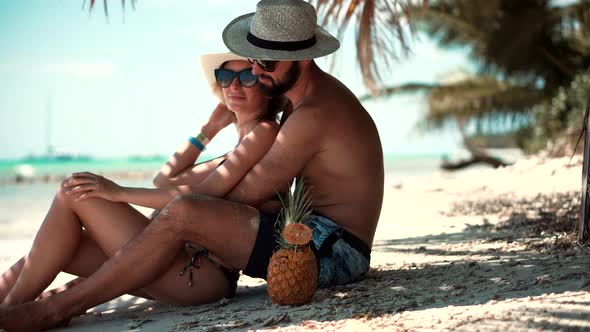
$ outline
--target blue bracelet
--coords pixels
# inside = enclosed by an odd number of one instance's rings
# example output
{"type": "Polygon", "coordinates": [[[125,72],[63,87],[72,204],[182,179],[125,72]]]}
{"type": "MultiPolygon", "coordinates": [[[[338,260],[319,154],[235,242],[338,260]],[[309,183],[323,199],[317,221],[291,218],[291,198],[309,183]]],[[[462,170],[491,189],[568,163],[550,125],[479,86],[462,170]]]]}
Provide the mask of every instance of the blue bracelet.
{"type": "Polygon", "coordinates": [[[194,137],[190,136],[189,139],[190,143],[192,143],[195,147],[201,151],[203,151],[205,148],[205,146],[199,141],[194,137]]]}

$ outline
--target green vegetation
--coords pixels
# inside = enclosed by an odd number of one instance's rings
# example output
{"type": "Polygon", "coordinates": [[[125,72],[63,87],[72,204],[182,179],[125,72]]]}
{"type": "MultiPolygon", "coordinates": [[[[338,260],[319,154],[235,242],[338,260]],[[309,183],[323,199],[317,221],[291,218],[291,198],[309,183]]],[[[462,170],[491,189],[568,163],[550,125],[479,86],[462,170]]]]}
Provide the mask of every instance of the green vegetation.
{"type": "MultiPolygon", "coordinates": [[[[309,0],[317,7],[320,24],[335,27],[340,38],[353,22],[356,34],[357,57],[364,83],[372,94],[364,99],[389,96],[394,94],[421,91],[427,91],[429,108],[419,128],[458,128],[463,136],[465,146],[476,156],[484,152],[476,146],[516,145],[529,153],[545,149],[552,154],[564,154],[570,151],[582,128],[583,111],[590,98],[590,1],[512,0],[309,0]],[[424,32],[443,47],[468,47],[473,61],[479,65],[478,72],[464,75],[460,78],[436,84],[410,83],[400,86],[386,86],[383,73],[395,73],[392,67],[396,60],[409,55],[408,39],[419,31],[424,32]]],[[[88,11],[94,10],[96,0],[89,0],[88,11]]],[[[107,0],[102,0],[104,12],[108,18],[107,0]]],[[[121,0],[121,7],[125,9],[126,0],[121,0]]],[[[130,5],[135,8],[136,0],[130,0],[130,5]]],[[[83,0],[83,9],[88,4],[83,0]]]]}
{"type": "Polygon", "coordinates": [[[562,154],[574,142],[582,127],[582,115],[590,96],[589,70],[590,62],[590,3],[583,1],[558,2],[546,0],[449,0],[428,1],[362,0],[335,1],[318,0],[312,2],[317,5],[322,23],[337,26],[341,35],[351,21],[356,24],[358,62],[364,77],[365,85],[371,90],[373,98],[412,91],[427,91],[429,107],[422,128],[459,128],[464,137],[466,147],[472,151],[474,144],[486,143],[483,137],[505,135],[528,153],[546,149],[552,153],[562,154]],[[400,86],[386,86],[376,73],[390,72],[392,61],[406,54],[408,36],[418,31],[424,32],[443,47],[468,47],[472,60],[479,65],[479,71],[448,82],[436,84],[413,83],[400,86]],[[497,127],[505,128],[499,133],[497,127]]]}

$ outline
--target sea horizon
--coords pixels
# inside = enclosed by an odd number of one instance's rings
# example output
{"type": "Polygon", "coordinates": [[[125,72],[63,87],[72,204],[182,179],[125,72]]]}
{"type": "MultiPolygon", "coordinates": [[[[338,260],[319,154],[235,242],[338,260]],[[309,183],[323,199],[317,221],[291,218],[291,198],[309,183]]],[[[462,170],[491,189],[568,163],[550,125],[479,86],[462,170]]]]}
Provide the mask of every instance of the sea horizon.
{"type": "MultiPolygon", "coordinates": [[[[96,172],[105,176],[124,186],[141,187],[153,187],[152,178],[168,158],[161,156],[148,158],[123,157],[113,158],[101,158],[82,160],[0,160],[0,210],[5,212],[0,218],[0,238],[7,239],[14,237],[27,237],[33,236],[51,203],[60,181],[73,172],[84,171],[96,172]],[[22,173],[20,180],[16,179],[18,172],[22,173]]],[[[386,187],[399,187],[411,180],[441,175],[450,175],[439,167],[444,154],[384,154],[385,177],[384,182],[386,187]]],[[[203,160],[216,157],[212,155],[204,155],[203,160]]],[[[468,171],[473,171],[486,166],[478,166],[468,171]]],[[[455,154],[450,156],[455,159],[455,154]]]]}
{"type": "MultiPolygon", "coordinates": [[[[57,182],[74,172],[89,171],[119,179],[149,179],[167,161],[168,156],[155,154],[151,155],[115,157],[90,157],[86,156],[79,158],[75,157],[59,158],[28,157],[16,159],[0,159],[0,186],[5,185],[38,182],[57,182]]],[[[453,153],[440,152],[436,153],[388,153],[384,154],[385,181],[394,184],[399,183],[410,177],[429,175],[440,171],[441,161],[445,158],[457,159],[466,157],[467,153],[461,151],[453,153]]],[[[522,157],[522,153],[514,149],[492,150],[494,155],[500,155],[512,163],[522,157]]],[[[199,158],[199,162],[208,160],[218,157],[218,155],[204,154],[199,158]]]]}

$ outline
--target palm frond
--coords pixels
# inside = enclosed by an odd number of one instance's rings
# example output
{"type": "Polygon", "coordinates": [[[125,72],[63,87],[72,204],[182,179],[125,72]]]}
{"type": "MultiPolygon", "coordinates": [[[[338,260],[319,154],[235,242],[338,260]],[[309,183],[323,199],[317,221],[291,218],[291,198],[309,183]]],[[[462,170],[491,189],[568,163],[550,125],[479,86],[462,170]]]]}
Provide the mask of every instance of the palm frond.
{"type": "Polygon", "coordinates": [[[107,0],[103,0],[103,5],[105,17],[107,18],[107,22],[108,20],[109,15],[108,12],[108,5],[107,0]]]}
{"type": "Polygon", "coordinates": [[[361,96],[358,98],[361,102],[383,98],[388,97],[399,94],[408,93],[414,93],[422,91],[426,92],[430,91],[434,88],[440,86],[436,84],[422,83],[408,83],[396,86],[389,86],[381,88],[374,94],[369,94],[361,96]]]}
{"type": "Polygon", "coordinates": [[[508,120],[514,122],[522,121],[522,116],[530,113],[533,107],[547,98],[541,90],[528,86],[521,86],[489,77],[476,77],[447,85],[442,85],[431,89],[428,99],[429,108],[425,118],[426,123],[431,127],[439,128],[448,122],[455,123],[458,119],[464,121],[470,120],[475,121],[495,121],[508,120]]]}
{"type": "Polygon", "coordinates": [[[473,25],[472,22],[464,18],[453,14],[452,9],[446,10],[429,6],[428,8],[416,8],[413,13],[412,18],[417,27],[422,29],[432,36],[438,39],[439,43],[445,46],[449,46],[469,44],[476,48],[481,48],[485,41],[485,35],[480,26],[473,25]]]}
{"type": "MultiPolygon", "coordinates": [[[[108,23],[109,17],[108,0],[103,0],[103,7],[104,15],[108,23]]],[[[96,4],[96,0],[90,0],[88,10],[89,14],[92,14],[92,12],[96,4]]],[[[121,6],[123,14],[123,23],[125,18],[126,4],[126,0],[121,0],[121,6]]],[[[131,5],[133,10],[137,9],[136,8],[136,4],[138,0],[131,0],[131,5]]],[[[82,10],[84,10],[86,4],[86,0],[83,0],[82,5],[82,10]]]]}
{"type": "Polygon", "coordinates": [[[550,0],[441,0],[422,10],[416,9],[413,17],[415,24],[437,39],[442,46],[465,45],[471,46],[473,58],[479,61],[486,73],[499,73],[506,76],[527,77],[533,80],[542,77],[546,87],[551,90],[570,81],[577,69],[590,54],[586,30],[590,30],[589,6],[581,1],[575,5],[555,8],[550,0]]]}
{"type": "Polygon", "coordinates": [[[391,67],[392,61],[407,55],[409,51],[407,39],[413,28],[404,19],[411,0],[312,0],[318,11],[319,20],[323,26],[337,28],[337,36],[341,40],[350,23],[356,22],[355,32],[357,59],[362,75],[365,86],[372,92],[376,92],[383,80],[382,73],[391,73],[391,67]]]}
{"type": "Polygon", "coordinates": [[[516,124],[524,121],[520,115],[528,115],[533,106],[547,99],[542,90],[532,87],[504,81],[486,76],[470,76],[461,80],[450,83],[429,84],[425,83],[410,83],[397,86],[390,86],[381,89],[376,96],[368,95],[361,96],[358,100],[365,101],[390,97],[398,94],[424,92],[428,92],[428,110],[425,115],[424,122],[419,124],[419,129],[424,130],[431,128],[442,128],[446,123],[454,124],[457,119],[479,121],[489,121],[505,120],[512,121],[516,124]]]}

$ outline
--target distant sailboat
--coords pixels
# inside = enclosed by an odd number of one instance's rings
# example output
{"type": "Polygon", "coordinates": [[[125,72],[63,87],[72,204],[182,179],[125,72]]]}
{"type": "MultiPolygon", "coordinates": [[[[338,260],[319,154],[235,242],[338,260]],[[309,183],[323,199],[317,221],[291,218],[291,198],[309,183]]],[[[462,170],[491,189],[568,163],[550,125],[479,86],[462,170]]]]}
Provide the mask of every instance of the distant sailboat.
{"type": "Polygon", "coordinates": [[[83,160],[91,160],[92,158],[86,155],[82,155],[78,153],[69,152],[59,148],[55,147],[52,143],[52,131],[53,117],[52,100],[50,95],[47,100],[46,109],[47,116],[46,127],[46,138],[47,146],[45,154],[37,155],[32,154],[23,159],[26,161],[40,161],[45,162],[83,160]]]}

